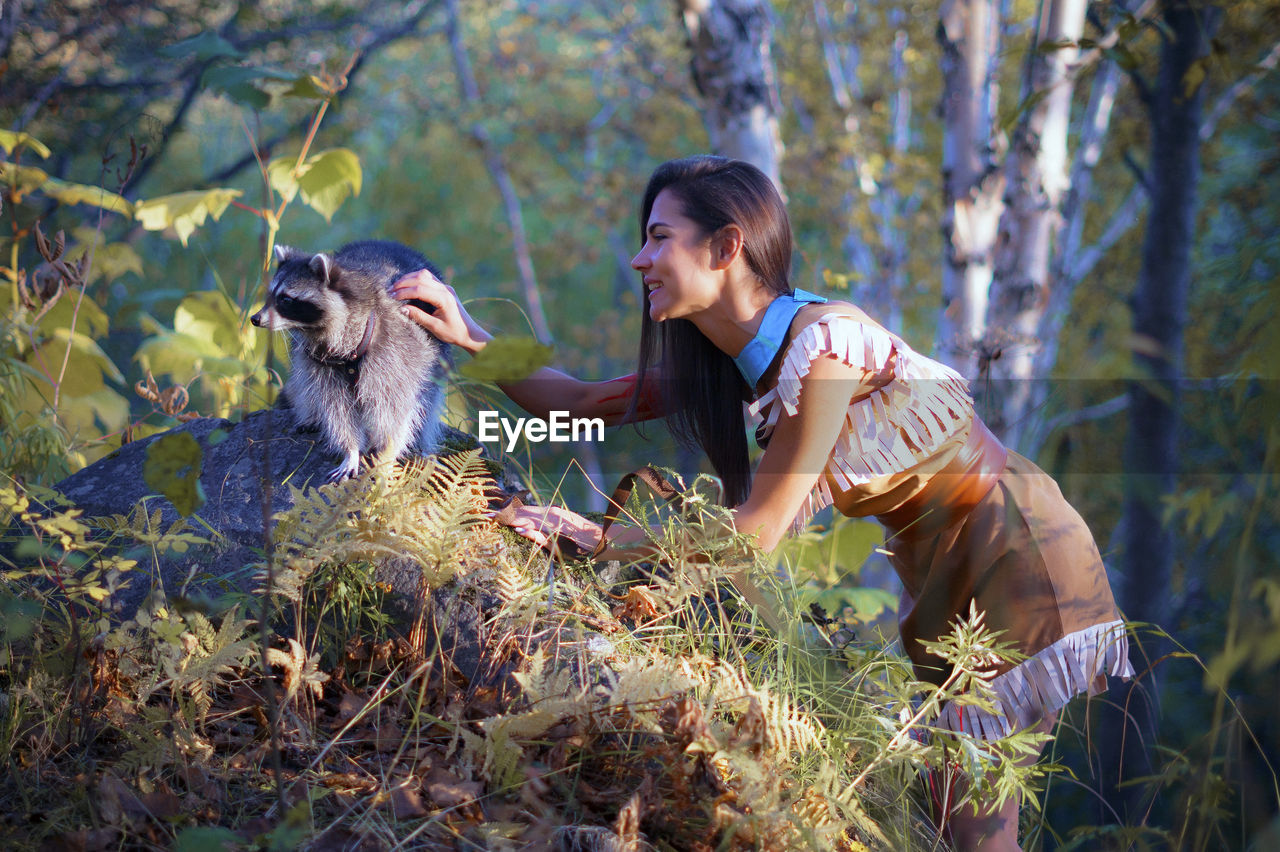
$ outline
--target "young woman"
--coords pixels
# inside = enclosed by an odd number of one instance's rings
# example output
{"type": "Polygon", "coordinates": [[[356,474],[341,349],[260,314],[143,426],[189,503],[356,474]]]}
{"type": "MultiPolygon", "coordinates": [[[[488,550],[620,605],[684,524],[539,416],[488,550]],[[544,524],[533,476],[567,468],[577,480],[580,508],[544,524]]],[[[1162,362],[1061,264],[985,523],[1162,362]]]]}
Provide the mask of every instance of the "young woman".
{"type": "MultiPolygon", "coordinates": [[[[640,218],[643,246],[631,264],[643,277],[645,299],[637,374],[604,382],[585,382],[547,368],[502,390],[534,416],[561,410],[615,424],[665,415],[678,436],[702,446],[723,482],[737,530],[754,534],[765,551],[827,504],[850,516],[875,516],[888,529],[886,548],[904,586],[899,613],[902,643],[921,678],[941,683],[948,673],[918,642],[939,638],[976,603],[990,629],[1001,630],[1027,660],[992,672],[1000,712],[949,708],[941,724],[991,739],[1035,725],[1046,729],[1071,696],[1105,687],[1105,675],[1131,676],[1125,634],[1095,543],[1081,517],[1067,504],[1053,480],[1024,458],[1005,449],[976,416],[964,379],[949,368],[917,353],[855,306],[792,290],[788,282],[793,238],[783,202],[768,177],[749,164],[708,155],[666,162],[655,171],[644,194],[640,218]],[[753,476],[749,466],[743,408],[764,452],[753,476]]],[[[451,290],[424,271],[398,281],[396,295],[435,306],[432,315],[406,305],[406,313],[441,339],[476,354],[491,337],[464,310],[451,290]]],[[[1017,802],[1001,808],[971,807],[950,817],[951,834],[960,849],[1017,849],[1017,802]]],[[[589,550],[601,542],[601,528],[565,509],[527,509],[521,531],[538,542],[554,530],[589,550]]],[[[643,538],[642,530],[611,528],[603,557],[622,556],[643,538]]]]}

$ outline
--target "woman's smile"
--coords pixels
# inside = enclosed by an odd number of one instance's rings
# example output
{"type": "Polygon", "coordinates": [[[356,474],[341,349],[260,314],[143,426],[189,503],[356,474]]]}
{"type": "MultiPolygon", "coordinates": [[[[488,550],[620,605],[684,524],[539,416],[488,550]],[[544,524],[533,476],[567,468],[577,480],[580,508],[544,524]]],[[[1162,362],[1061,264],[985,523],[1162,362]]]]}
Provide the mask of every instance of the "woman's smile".
{"type": "Polygon", "coordinates": [[[656,198],[648,221],[645,244],[631,262],[632,267],[643,273],[643,282],[649,298],[649,313],[652,320],[659,321],[675,317],[685,317],[704,309],[716,301],[715,283],[709,273],[709,239],[695,223],[685,216],[680,199],[664,190],[656,198]]]}

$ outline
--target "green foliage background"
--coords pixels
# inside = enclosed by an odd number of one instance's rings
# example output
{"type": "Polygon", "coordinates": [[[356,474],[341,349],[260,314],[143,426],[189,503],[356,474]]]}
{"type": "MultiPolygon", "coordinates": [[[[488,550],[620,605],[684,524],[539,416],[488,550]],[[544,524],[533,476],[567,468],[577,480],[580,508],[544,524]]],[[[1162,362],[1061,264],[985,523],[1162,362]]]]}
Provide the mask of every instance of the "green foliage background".
{"type": "MultiPolygon", "coordinates": [[[[24,482],[49,484],[131,438],[170,427],[184,411],[234,417],[271,402],[285,364],[280,345],[246,324],[260,298],[272,242],[319,250],[367,237],[401,240],[434,258],[486,326],[511,335],[528,335],[502,200],[468,129],[477,122],[490,134],[516,186],[560,368],[600,378],[630,370],[638,325],[638,280],[625,266],[635,243],[638,193],[655,163],[708,147],[687,68],[686,41],[670,3],[484,0],[463,4],[464,37],[482,94],[479,106],[463,101],[443,24],[443,3],[355,2],[242,4],[221,0],[176,0],[147,4],[53,0],[37,8],[27,4],[0,80],[5,203],[0,219],[0,265],[7,292],[0,375],[0,470],[24,482]],[[66,233],[64,264],[86,259],[80,281],[41,316],[41,299],[24,302],[21,291],[51,279],[33,238],[37,221],[45,234],[66,233]],[[72,19],[83,25],[75,52],[56,33],[72,19]],[[51,101],[41,97],[60,73],[71,82],[51,101]],[[289,167],[305,151],[315,185],[289,167]]],[[[1209,667],[1164,663],[1169,746],[1199,768],[1172,786],[1190,796],[1206,773],[1230,780],[1241,833],[1274,836],[1279,620],[1275,553],[1280,549],[1275,461],[1280,336],[1273,333],[1280,298],[1279,81],[1274,70],[1254,76],[1206,140],[1190,326],[1186,329],[1188,386],[1179,493],[1167,508],[1182,537],[1173,595],[1176,620],[1164,627],[1209,667]],[[1241,712],[1222,721],[1232,760],[1215,765],[1221,743],[1203,739],[1203,718],[1216,718],[1226,694],[1241,712]]],[[[866,203],[846,222],[840,201],[858,185],[845,165],[853,152],[911,202],[891,226],[908,235],[908,283],[901,307],[907,340],[929,341],[939,302],[940,88],[933,32],[937,4],[911,3],[904,19],[912,116],[909,151],[895,156],[889,143],[890,103],[900,84],[888,75],[892,2],[832,3],[844,49],[858,52],[857,132],[850,134],[831,96],[813,3],[777,0],[775,46],[786,153],[782,176],[797,237],[796,283],[829,294],[849,268],[841,242],[849,232],[874,248],[882,240],[866,203]]],[[[1065,330],[1046,418],[1088,409],[1115,397],[1133,375],[1127,298],[1138,275],[1141,215],[1080,290],[1065,330]]],[[[1085,516],[1108,558],[1119,517],[1123,416],[1114,414],[1067,424],[1052,434],[1039,459],[1085,516]]],[[[1124,86],[1117,104],[1086,227],[1087,245],[1132,186],[1151,131],[1135,86],[1124,86]]],[[[1211,103],[1250,75],[1275,41],[1276,2],[1232,2],[1205,70],[1211,103]]],[[[1016,115],[1021,48],[1037,4],[1015,0],[1002,65],[1002,115],[1016,115]]],[[[622,439],[602,465],[608,475],[651,460],[679,461],[673,449],[622,439]]],[[[1116,49],[1135,76],[1153,76],[1160,34],[1148,27],[1116,49]]],[[[857,556],[830,556],[813,579],[833,603],[841,580],[858,573],[857,556]]],[[[570,454],[547,451],[522,461],[549,485],[570,467],[570,454]]],[[[477,405],[498,403],[471,385],[451,403],[456,424],[465,428],[477,405]]],[[[577,481],[564,486],[571,500],[586,499],[577,481]]]]}

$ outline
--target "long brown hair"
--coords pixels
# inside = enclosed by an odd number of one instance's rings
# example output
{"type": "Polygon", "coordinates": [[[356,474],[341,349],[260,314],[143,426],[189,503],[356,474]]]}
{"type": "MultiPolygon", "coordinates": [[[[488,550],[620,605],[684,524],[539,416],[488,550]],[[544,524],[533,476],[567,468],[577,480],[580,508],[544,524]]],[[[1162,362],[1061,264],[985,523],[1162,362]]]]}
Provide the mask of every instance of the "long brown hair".
{"type": "MultiPolygon", "coordinates": [[[[741,405],[753,394],[729,355],[716,348],[689,319],[675,319],[655,323],[650,317],[647,287],[644,294],[637,384],[630,405],[633,414],[639,403],[648,368],[655,366],[664,410],[673,435],[686,446],[700,446],[724,484],[726,502],[733,507],[745,501],[750,489],[750,465],[741,405]]],[[[743,235],[743,258],[763,287],[777,294],[791,293],[789,278],[792,250],[792,233],[785,206],[773,183],[762,171],[747,162],[709,155],[667,161],[655,170],[646,189],[639,217],[641,245],[645,242],[647,225],[657,195],[667,189],[681,204],[683,215],[694,222],[708,240],[729,224],[739,226],[743,235]]]]}

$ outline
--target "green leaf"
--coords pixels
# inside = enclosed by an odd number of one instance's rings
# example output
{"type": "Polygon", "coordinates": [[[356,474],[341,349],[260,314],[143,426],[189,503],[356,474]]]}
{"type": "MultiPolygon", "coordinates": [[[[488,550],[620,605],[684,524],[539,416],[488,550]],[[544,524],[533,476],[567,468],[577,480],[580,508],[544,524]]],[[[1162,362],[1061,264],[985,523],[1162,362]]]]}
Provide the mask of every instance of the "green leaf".
{"type": "Polygon", "coordinates": [[[105,376],[118,383],[123,382],[123,376],[114,363],[91,337],[78,332],[73,334],[66,328],[53,329],[51,339],[40,345],[39,352],[44,362],[56,377],[69,345],[70,349],[67,366],[61,385],[63,393],[72,396],[82,396],[96,392],[102,388],[105,376]]]}
{"type": "Polygon", "coordinates": [[[322,215],[330,223],[333,215],[345,200],[352,195],[359,195],[362,183],[362,170],[357,155],[348,149],[338,148],[322,152],[308,159],[304,169],[298,177],[298,186],[303,202],[322,215]]]}
{"type": "Polygon", "coordinates": [[[519,381],[550,363],[555,349],[530,337],[510,336],[499,336],[490,340],[473,359],[460,367],[459,371],[463,376],[478,381],[498,382],[519,381]]]}
{"type": "Polygon", "coordinates": [[[240,840],[234,832],[227,828],[194,826],[183,829],[176,835],[172,848],[173,852],[233,852],[241,847],[240,840]]]}
{"type": "Polygon", "coordinates": [[[37,328],[41,338],[55,334],[57,328],[69,329],[74,315],[76,323],[76,330],[94,339],[102,339],[109,331],[109,319],[105,311],[90,298],[79,299],[79,294],[74,291],[65,294],[42,318],[37,328]]]}
{"type": "Polygon", "coordinates": [[[1037,54],[1043,55],[1056,52],[1060,50],[1075,48],[1079,46],[1076,42],[1068,38],[1064,38],[1056,40],[1043,42],[1037,45],[1035,50],[1037,54]]]}
{"type": "Polygon", "coordinates": [[[258,84],[264,81],[276,81],[291,82],[295,80],[295,76],[276,69],[252,66],[219,66],[210,69],[204,74],[203,83],[207,88],[221,92],[236,102],[256,110],[264,109],[269,105],[272,97],[271,93],[258,84]]]}
{"type": "Polygon", "coordinates": [[[1132,72],[1138,69],[1139,62],[1135,55],[1122,43],[1104,51],[1104,55],[1116,62],[1121,68],[1127,72],[1132,72]]]}
{"type": "Polygon", "coordinates": [[[144,273],[141,257],[130,244],[122,242],[114,242],[103,244],[98,230],[91,227],[81,227],[73,230],[73,235],[77,245],[68,251],[68,259],[77,260],[87,252],[90,245],[94,246],[93,250],[92,263],[86,275],[86,284],[102,279],[112,282],[130,272],[141,278],[144,273]]]}
{"type": "Polygon", "coordinates": [[[211,354],[235,357],[240,354],[241,340],[241,324],[238,308],[220,291],[202,291],[186,296],[174,312],[174,332],[209,341],[211,354]]]}
{"type": "Polygon", "coordinates": [[[131,202],[119,195],[99,187],[67,182],[54,178],[50,178],[40,188],[43,193],[66,204],[86,204],[122,214],[132,218],[134,214],[134,207],[131,202]]]}
{"type": "Polygon", "coordinates": [[[294,168],[297,162],[297,158],[293,156],[281,156],[273,159],[268,163],[266,169],[271,188],[278,193],[286,204],[291,202],[296,197],[299,187],[298,182],[294,174],[294,168]]]}
{"type": "Polygon", "coordinates": [[[205,496],[199,478],[201,470],[203,451],[196,439],[187,432],[172,432],[157,439],[148,445],[143,470],[144,481],[150,489],[162,494],[172,503],[181,516],[186,517],[198,510],[205,502],[205,496]]]}
{"type": "Polygon", "coordinates": [[[0,128],[0,145],[7,155],[12,155],[14,151],[24,147],[28,148],[42,158],[48,158],[51,154],[51,150],[41,142],[25,132],[16,132],[0,128]]]}
{"type": "Polygon", "coordinates": [[[31,635],[43,612],[43,607],[36,601],[16,596],[0,595],[0,630],[6,642],[22,639],[31,635]]]}
{"type": "Polygon", "coordinates": [[[1008,132],[1026,115],[1032,112],[1049,94],[1051,90],[1043,89],[1032,93],[1011,112],[1002,118],[1000,124],[1002,131],[1008,132]]]}
{"type": "Polygon", "coordinates": [[[234,199],[243,193],[238,189],[216,188],[209,190],[189,191],[154,198],[139,202],[135,209],[135,217],[147,230],[160,231],[172,227],[183,245],[187,244],[188,237],[210,217],[217,220],[234,199]]]}
{"type": "Polygon", "coordinates": [[[48,173],[36,167],[19,166],[6,162],[0,162],[0,179],[9,186],[14,188],[19,195],[25,194],[41,188],[49,179],[48,173]]]}
{"type": "Polygon", "coordinates": [[[197,35],[157,49],[159,55],[169,58],[180,58],[191,57],[202,61],[222,57],[238,58],[242,55],[240,51],[218,34],[212,31],[204,31],[197,35]]]}
{"type": "Polygon", "coordinates": [[[1182,77],[1182,99],[1188,99],[1192,97],[1208,76],[1210,56],[1202,56],[1192,63],[1182,77]]]}
{"type": "Polygon", "coordinates": [[[305,74],[295,78],[291,86],[281,94],[285,96],[319,100],[327,100],[334,93],[328,89],[317,76],[309,74],[305,74]]]}
{"type": "Polygon", "coordinates": [[[884,541],[883,526],[866,519],[837,516],[829,530],[821,533],[808,532],[785,541],[780,547],[779,555],[785,557],[799,580],[804,581],[811,578],[824,586],[834,586],[856,575],[875,547],[884,541]]]}
{"type": "Polygon", "coordinates": [[[897,596],[885,590],[871,587],[852,587],[848,588],[836,587],[820,593],[817,597],[817,601],[831,616],[842,616],[864,624],[872,621],[886,610],[891,611],[896,608],[898,600],[897,596]]]}

